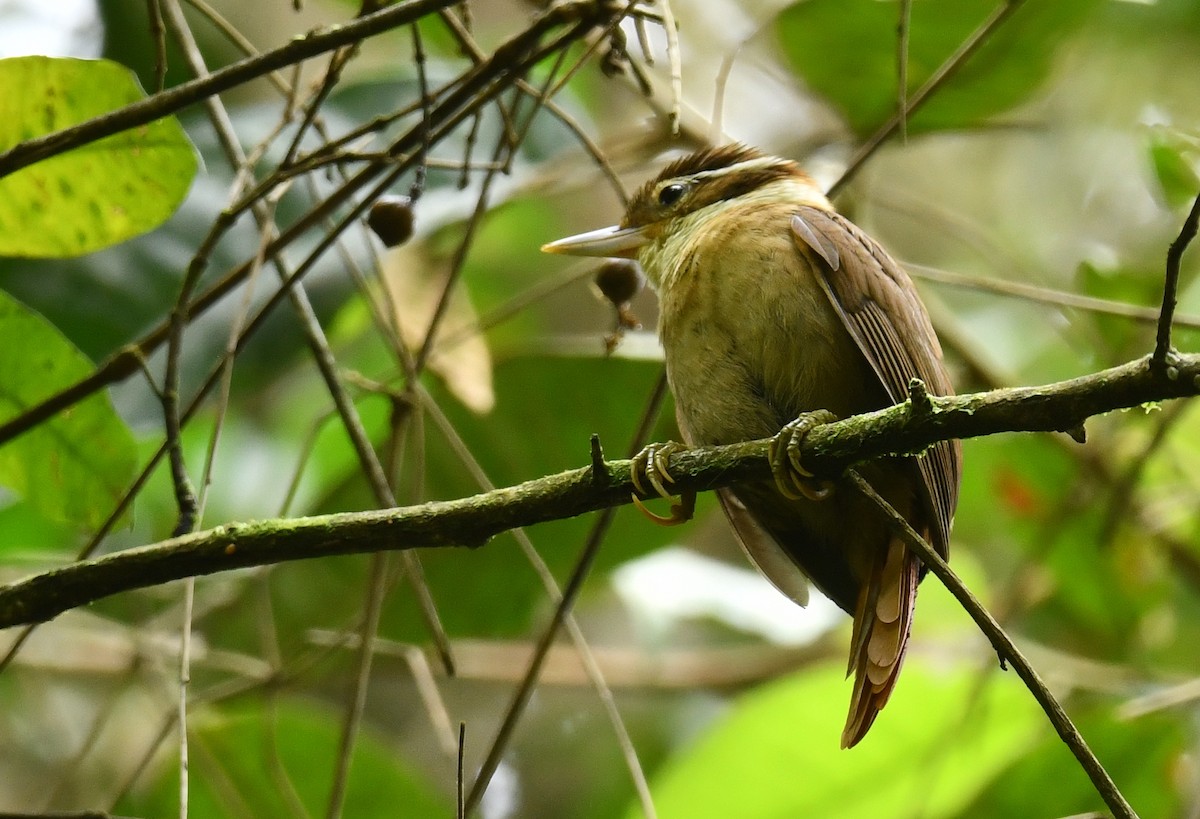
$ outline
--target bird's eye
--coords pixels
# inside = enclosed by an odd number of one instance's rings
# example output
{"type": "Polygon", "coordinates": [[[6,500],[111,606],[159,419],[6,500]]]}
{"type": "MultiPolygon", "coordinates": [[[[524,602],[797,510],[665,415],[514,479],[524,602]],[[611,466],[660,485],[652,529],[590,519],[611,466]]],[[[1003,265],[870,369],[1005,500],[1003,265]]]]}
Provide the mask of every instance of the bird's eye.
{"type": "Polygon", "coordinates": [[[669,206],[674,204],[679,200],[686,190],[685,184],[675,183],[666,186],[661,189],[658,194],[658,201],[661,206],[669,206]]]}

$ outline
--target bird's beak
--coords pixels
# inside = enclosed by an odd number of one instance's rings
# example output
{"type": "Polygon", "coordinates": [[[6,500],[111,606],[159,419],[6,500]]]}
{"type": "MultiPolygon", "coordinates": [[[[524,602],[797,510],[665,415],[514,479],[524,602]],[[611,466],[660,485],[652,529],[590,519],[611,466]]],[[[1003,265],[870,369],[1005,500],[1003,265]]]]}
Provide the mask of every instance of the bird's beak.
{"type": "Polygon", "coordinates": [[[612,226],[568,237],[543,245],[541,251],[550,253],[583,256],[635,258],[639,249],[650,240],[645,228],[622,228],[618,226],[612,226]]]}

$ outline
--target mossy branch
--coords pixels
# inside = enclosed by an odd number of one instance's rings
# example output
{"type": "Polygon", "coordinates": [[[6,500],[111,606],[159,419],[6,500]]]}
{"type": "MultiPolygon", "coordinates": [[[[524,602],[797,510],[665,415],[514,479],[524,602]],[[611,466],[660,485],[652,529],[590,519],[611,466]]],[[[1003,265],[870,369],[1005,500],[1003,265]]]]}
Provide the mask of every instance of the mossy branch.
{"type": "MultiPolygon", "coordinates": [[[[0,587],[0,628],[46,621],[63,612],[121,592],[232,569],[341,554],[454,546],[479,547],[500,532],[631,502],[631,460],[605,461],[593,452],[592,465],[462,499],[384,510],[231,524],[61,567],[0,587]]],[[[816,428],[804,439],[804,463],[819,474],[836,475],[857,463],[892,454],[920,452],[938,440],[975,437],[1005,432],[1064,431],[1079,439],[1085,420],[1106,412],[1200,394],[1200,355],[1172,355],[1170,366],[1160,373],[1151,369],[1149,357],[1075,379],[1037,387],[1024,387],[951,397],[927,397],[917,389],[917,400],[816,428]]],[[[677,491],[704,491],[749,480],[769,480],[768,439],[732,445],[688,450],[671,455],[669,465],[677,491]]]]}

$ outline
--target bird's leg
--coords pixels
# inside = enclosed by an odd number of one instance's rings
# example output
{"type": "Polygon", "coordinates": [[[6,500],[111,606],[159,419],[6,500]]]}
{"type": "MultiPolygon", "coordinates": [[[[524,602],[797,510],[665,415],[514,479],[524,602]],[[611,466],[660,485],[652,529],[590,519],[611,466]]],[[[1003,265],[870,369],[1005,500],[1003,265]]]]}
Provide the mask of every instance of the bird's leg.
{"type": "Polygon", "coordinates": [[[632,495],[633,502],[644,515],[657,525],[670,526],[681,524],[693,518],[696,498],[696,492],[684,492],[678,496],[678,502],[673,501],[675,497],[666,486],[674,483],[666,464],[670,455],[686,448],[677,442],[668,442],[664,444],[650,444],[634,456],[631,472],[631,480],[638,493],[632,495]],[[637,495],[656,496],[672,500],[670,516],[660,516],[649,510],[637,495]],[[649,490],[644,483],[649,483],[649,490]]]}
{"type": "Polygon", "coordinates": [[[814,428],[838,420],[829,410],[817,410],[802,414],[795,420],[786,424],[770,442],[769,457],[776,485],[780,493],[791,499],[825,500],[833,493],[834,485],[832,481],[817,478],[803,466],[801,458],[801,446],[806,435],[814,428]]]}

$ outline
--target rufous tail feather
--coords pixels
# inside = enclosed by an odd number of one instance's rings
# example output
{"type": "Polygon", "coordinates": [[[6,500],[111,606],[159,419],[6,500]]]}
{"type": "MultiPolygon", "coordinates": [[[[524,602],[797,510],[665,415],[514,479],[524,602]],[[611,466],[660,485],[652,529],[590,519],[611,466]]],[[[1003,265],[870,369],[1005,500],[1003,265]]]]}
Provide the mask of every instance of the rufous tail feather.
{"type": "Polygon", "coordinates": [[[897,680],[904,658],[911,626],[919,576],[919,562],[898,539],[892,539],[885,555],[881,554],[860,594],[854,621],[849,667],[855,677],[848,717],[841,739],[841,748],[849,748],[861,741],[886,703],[897,680]]]}

